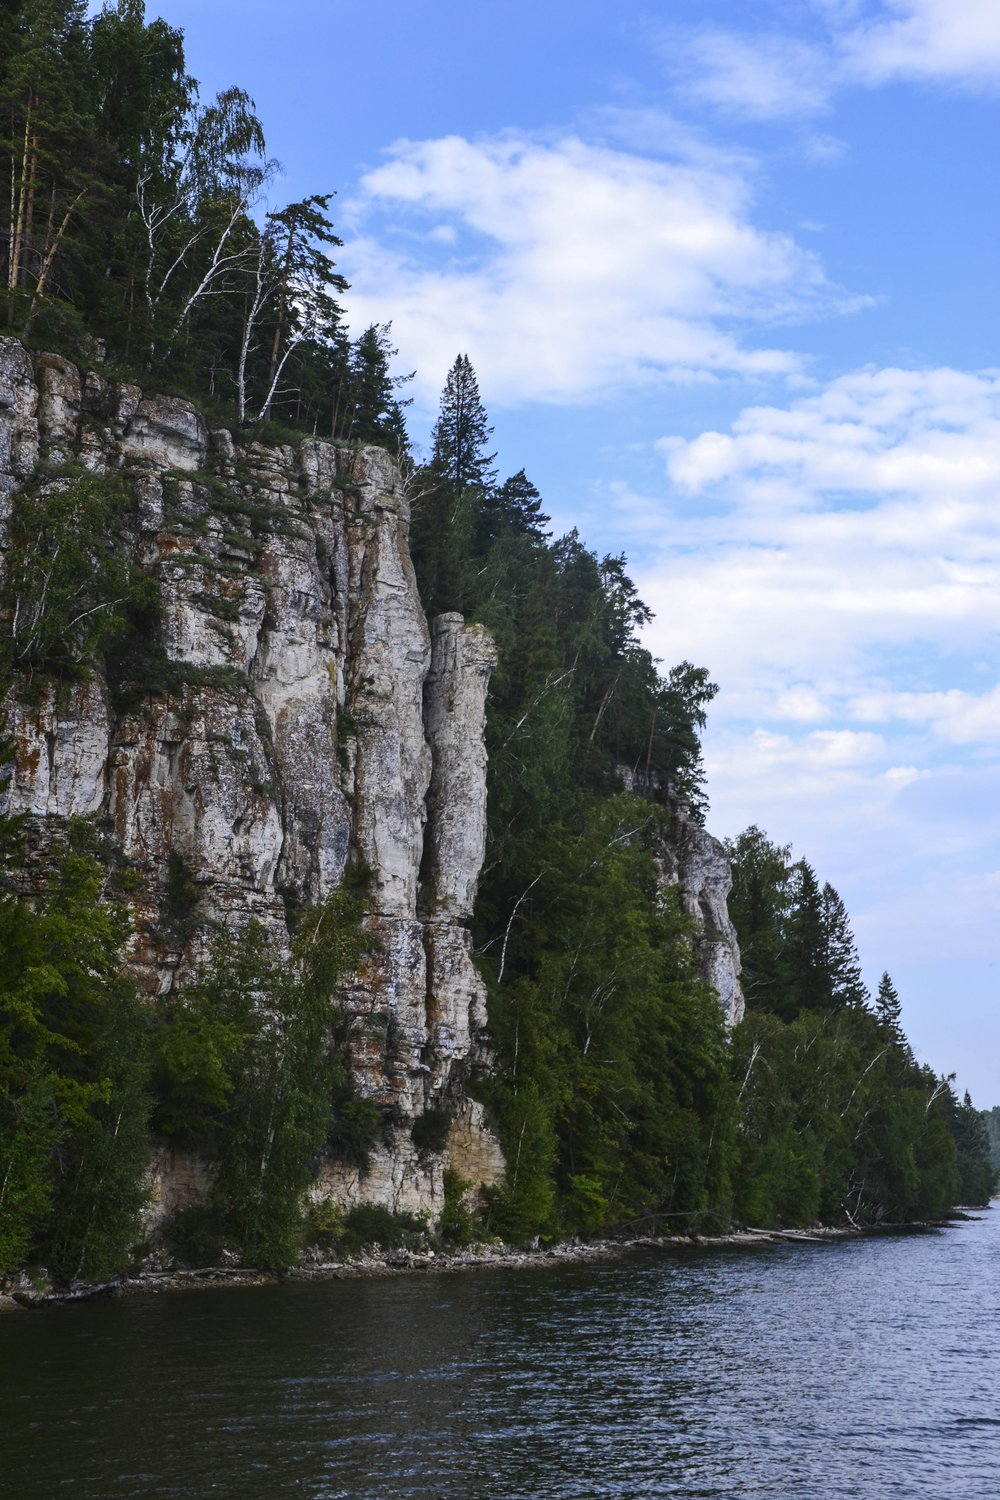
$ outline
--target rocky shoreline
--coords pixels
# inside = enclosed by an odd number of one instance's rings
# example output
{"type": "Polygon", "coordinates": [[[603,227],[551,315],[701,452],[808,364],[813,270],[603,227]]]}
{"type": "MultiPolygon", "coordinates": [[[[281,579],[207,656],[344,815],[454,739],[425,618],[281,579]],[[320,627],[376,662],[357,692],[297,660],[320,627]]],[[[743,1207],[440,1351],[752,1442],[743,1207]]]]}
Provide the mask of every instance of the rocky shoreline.
{"type": "Polygon", "coordinates": [[[974,1216],[957,1209],[946,1220],[865,1226],[814,1226],[804,1230],[742,1229],[719,1235],[651,1235],[587,1242],[563,1242],[544,1248],[517,1249],[494,1241],[454,1250],[395,1250],[383,1252],[376,1247],[351,1259],[320,1261],[281,1272],[237,1266],[140,1270],[97,1285],[79,1284],[59,1293],[33,1287],[27,1277],[0,1292],[0,1312],[68,1305],[104,1296],[123,1296],[235,1286],[273,1285],[288,1281],[305,1282],[348,1279],[367,1279],[422,1273],[444,1274],[486,1270],[544,1269],[567,1264],[591,1264],[621,1259],[630,1254],[645,1251],[683,1254],[731,1249],[740,1250],[798,1243],[812,1244],[935,1231],[974,1216]]]}

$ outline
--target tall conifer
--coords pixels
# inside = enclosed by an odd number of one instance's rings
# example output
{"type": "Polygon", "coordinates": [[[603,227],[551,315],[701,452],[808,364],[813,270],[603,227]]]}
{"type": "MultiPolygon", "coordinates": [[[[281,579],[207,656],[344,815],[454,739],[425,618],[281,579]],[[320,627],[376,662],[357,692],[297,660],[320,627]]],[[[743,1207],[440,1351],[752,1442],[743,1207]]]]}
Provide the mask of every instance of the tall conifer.
{"type": "Polygon", "coordinates": [[[422,472],[413,512],[411,547],[425,609],[430,615],[449,610],[465,612],[468,606],[470,561],[477,524],[486,496],[495,483],[494,454],[488,451],[492,430],[480,398],[475,372],[466,354],[459,354],[448,374],[433,435],[432,461],[422,472]]]}

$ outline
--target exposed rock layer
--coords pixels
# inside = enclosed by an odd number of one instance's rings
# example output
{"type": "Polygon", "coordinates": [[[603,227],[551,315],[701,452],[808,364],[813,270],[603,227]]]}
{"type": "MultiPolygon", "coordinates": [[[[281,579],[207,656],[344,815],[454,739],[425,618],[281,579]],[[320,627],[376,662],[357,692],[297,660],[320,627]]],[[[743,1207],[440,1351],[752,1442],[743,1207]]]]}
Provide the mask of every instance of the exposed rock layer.
{"type": "MultiPolygon", "coordinates": [[[[66,466],[120,474],[131,498],[128,548],[160,585],[162,645],[171,667],[171,691],[149,692],[127,711],[99,673],[59,694],[51,689],[7,706],[18,757],[8,797],[9,810],[29,813],[36,847],[50,822],[81,814],[104,821],[136,876],[134,961],[149,991],[167,995],[202,956],[214,923],[237,929],[256,917],[285,945],[287,902],[319,901],[340,882],[352,852],[371,868],[369,924],[378,942],[348,988],[353,1069],[360,1088],[396,1123],[363,1180],[330,1163],[317,1189],[406,1210],[437,1210],[448,1160],[479,1182],[495,1182],[502,1171],[501,1151],[463,1085],[486,1005],[466,930],[483,855],[485,823],[484,701],[494,648],[484,632],[448,615],[436,623],[433,649],[406,546],[410,512],[397,469],[383,452],[307,441],[291,446],[236,445],[228,432],[210,432],[192,404],[108,381],[54,356],[31,356],[14,340],[0,340],[0,547],[14,491],[23,483],[66,483],[66,466]],[[446,1108],[453,1118],[454,1151],[421,1156],[411,1142],[410,1121],[429,1107],[446,1108]],[[189,922],[171,923],[163,905],[172,859],[198,894],[189,922]],[[422,866],[432,895],[421,895],[422,866]]],[[[162,1153],[151,1177],[162,1210],[190,1198],[201,1179],[197,1165],[162,1153]]]]}

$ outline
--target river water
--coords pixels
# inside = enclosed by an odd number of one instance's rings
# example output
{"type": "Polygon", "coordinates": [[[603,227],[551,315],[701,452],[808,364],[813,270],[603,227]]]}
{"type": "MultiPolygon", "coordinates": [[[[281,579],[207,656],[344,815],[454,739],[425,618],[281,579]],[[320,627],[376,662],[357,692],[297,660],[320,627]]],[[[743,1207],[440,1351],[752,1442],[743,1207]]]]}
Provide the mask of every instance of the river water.
{"type": "Polygon", "coordinates": [[[998,1499],[1000,1492],[1000,1204],[971,1222],[921,1235],[679,1256],[646,1252],[609,1264],[151,1295],[0,1317],[0,1493],[14,1500],[111,1500],[131,1496],[418,1500],[643,1500],[647,1497],[766,1497],[770,1500],[998,1499]]]}

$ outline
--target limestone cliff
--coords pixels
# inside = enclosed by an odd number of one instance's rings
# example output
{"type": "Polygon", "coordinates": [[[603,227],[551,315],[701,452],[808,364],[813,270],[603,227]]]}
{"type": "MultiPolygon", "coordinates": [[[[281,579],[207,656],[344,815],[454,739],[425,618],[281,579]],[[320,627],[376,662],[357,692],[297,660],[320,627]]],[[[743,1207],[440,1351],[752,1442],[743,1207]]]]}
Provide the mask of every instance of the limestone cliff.
{"type": "MultiPolygon", "coordinates": [[[[433,1214],[441,1205],[443,1172],[449,1164],[474,1183],[496,1183],[504,1170],[500,1149],[466,1087],[469,1070],[483,1055],[486,992],[473,964],[468,930],[486,837],[485,700],[495,650],[486,631],[445,613],[427,629],[408,552],[409,505],[398,471],[383,451],[310,441],[268,446],[208,429],[197,408],[0,339],[0,558],[5,554],[13,496],[27,484],[43,495],[81,474],[118,476],[127,492],[126,546],[159,589],[156,647],[165,670],[137,696],[97,672],[57,693],[50,685],[9,699],[6,718],[17,756],[5,801],[9,811],[27,813],[29,839],[41,859],[50,828],[75,814],[95,818],[111,835],[133,875],[134,965],[150,994],[168,997],[204,956],[211,931],[259,920],[280,947],[288,943],[288,913],[302,901],[320,901],[340,883],[352,856],[371,868],[368,923],[375,940],[370,957],[346,987],[352,1066],[360,1091],[383,1107],[388,1129],[365,1177],[332,1161],[322,1169],[316,1193],[433,1214]],[[447,1115],[451,1130],[444,1152],[418,1152],[411,1135],[412,1120],[431,1108],[447,1115]],[[191,899],[185,922],[168,920],[168,893],[179,870],[191,899]]],[[[742,1015],[737,946],[725,905],[729,873],[721,847],[678,810],[661,866],[698,924],[697,956],[731,1023],[742,1015]]],[[[165,1156],[155,1164],[156,1214],[164,1215],[205,1189],[204,1164],[165,1156]]]]}
{"type": "Polygon", "coordinates": [[[738,938],[727,908],[732,882],[731,867],[723,845],[698,822],[670,789],[627,767],[618,766],[623,787],[638,795],[653,796],[670,810],[666,836],[657,841],[656,855],[660,885],[678,887],[683,909],[693,922],[693,951],[701,977],[716,991],[727,1028],[740,1024],[746,1007],[740,980],[741,962],[738,938]]]}
{"type": "MultiPolygon", "coordinates": [[[[493,649],[483,631],[449,615],[436,622],[433,643],[422,611],[407,548],[408,504],[397,469],[383,452],[305,441],[292,446],[236,445],[227,431],[210,432],[192,404],[105,379],[54,356],[31,356],[14,340],[0,340],[0,547],[16,489],[26,483],[59,485],[72,470],[121,475],[130,496],[128,547],[160,586],[162,639],[170,682],[125,707],[99,673],[65,691],[10,699],[6,723],[18,751],[6,805],[29,815],[29,838],[40,847],[53,821],[77,815],[97,817],[112,833],[135,878],[135,963],[149,991],[166,996],[203,955],[212,924],[237,927],[256,917],[285,945],[288,902],[319,901],[341,881],[351,850],[372,869],[369,924],[377,940],[370,960],[348,988],[353,1071],[363,1092],[384,1106],[392,1126],[364,1181],[331,1165],[318,1188],[404,1210],[437,1209],[446,1164],[488,1183],[502,1172],[502,1156],[462,1081],[485,1016],[485,993],[471,960],[467,927],[483,855],[485,820],[484,702],[493,649]],[[411,1120],[431,1106],[448,1108],[453,1140],[446,1153],[421,1157],[410,1138],[411,1120]],[[197,897],[189,922],[174,925],[162,918],[171,869],[182,868],[197,897]]],[[[161,1173],[162,1209],[197,1192],[199,1172],[176,1160],[161,1173]]]]}
{"type": "Polygon", "coordinates": [[[683,805],[675,802],[672,806],[669,840],[659,850],[663,883],[680,886],[682,906],[695,923],[694,950],[702,978],[716,990],[727,1027],[736,1025],[743,1019],[745,1004],[740,982],[741,962],[737,936],[729,915],[727,900],[732,884],[730,865],[722,844],[689,816],[683,805]]]}

